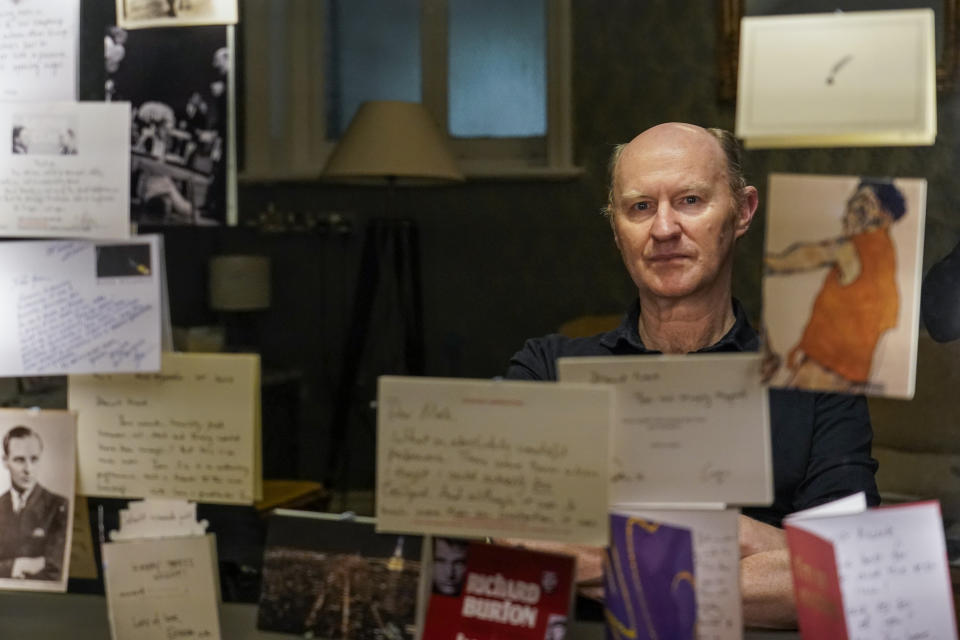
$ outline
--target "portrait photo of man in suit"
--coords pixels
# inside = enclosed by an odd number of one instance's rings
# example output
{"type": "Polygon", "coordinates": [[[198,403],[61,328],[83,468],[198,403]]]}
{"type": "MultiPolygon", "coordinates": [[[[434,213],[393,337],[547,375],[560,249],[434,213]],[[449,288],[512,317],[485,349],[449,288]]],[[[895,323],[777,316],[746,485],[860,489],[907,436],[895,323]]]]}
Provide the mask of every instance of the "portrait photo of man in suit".
{"type": "Polygon", "coordinates": [[[2,440],[2,465],[9,472],[10,488],[0,496],[0,578],[59,581],[62,577],[64,554],[71,512],[68,499],[47,489],[38,482],[38,476],[43,459],[44,445],[40,435],[30,427],[18,425],[7,430],[2,440]]]}

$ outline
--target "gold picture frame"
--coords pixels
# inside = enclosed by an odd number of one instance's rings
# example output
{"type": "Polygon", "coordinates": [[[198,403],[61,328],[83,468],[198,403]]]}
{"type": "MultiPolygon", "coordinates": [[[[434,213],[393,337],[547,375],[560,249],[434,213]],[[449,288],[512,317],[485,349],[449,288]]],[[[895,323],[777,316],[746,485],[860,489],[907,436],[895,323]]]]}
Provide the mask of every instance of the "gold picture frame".
{"type": "MultiPolygon", "coordinates": [[[[719,99],[723,101],[735,101],[737,93],[738,65],[740,37],[740,20],[746,13],[746,0],[717,0],[717,86],[719,99]]],[[[960,17],[958,10],[959,0],[943,0],[942,27],[943,47],[936,65],[937,92],[943,92],[954,88],[958,63],[958,45],[957,41],[960,17]]]]}

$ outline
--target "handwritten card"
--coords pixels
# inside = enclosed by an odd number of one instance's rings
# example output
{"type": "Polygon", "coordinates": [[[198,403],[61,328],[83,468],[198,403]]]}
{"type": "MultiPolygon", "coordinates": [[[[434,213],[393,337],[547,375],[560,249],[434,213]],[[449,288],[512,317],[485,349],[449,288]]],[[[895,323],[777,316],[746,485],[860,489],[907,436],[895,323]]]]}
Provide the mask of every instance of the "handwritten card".
{"type": "Polygon", "coordinates": [[[741,24],[736,133],[748,148],[933,144],[936,136],[936,92],[933,9],[744,17],[741,24]]]}
{"type": "Polygon", "coordinates": [[[95,238],[128,238],[130,234],[130,103],[0,103],[0,137],[10,135],[11,144],[4,144],[0,156],[0,236],[95,238]]]}
{"type": "Polygon", "coordinates": [[[34,101],[75,100],[77,92],[77,61],[79,29],[80,0],[58,0],[54,2],[5,2],[0,5],[0,95],[1,101],[34,101]]]}
{"type": "Polygon", "coordinates": [[[607,538],[607,487],[608,433],[612,418],[612,393],[607,389],[584,385],[397,377],[385,376],[378,380],[377,531],[463,536],[521,537],[603,545],[607,538]]]}
{"type": "Polygon", "coordinates": [[[260,412],[259,357],[252,354],[193,354],[163,353],[161,372],[144,374],[71,376],[68,385],[68,405],[79,412],[79,494],[96,496],[170,498],[217,503],[250,504],[262,494],[260,466],[260,412]]]}
{"type": "Polygon", "coordinates": [[[129,29],[152,27],[164,27],[224,24],[236,24],[238,20],[237,0],[210,0],[186,2],[180,1],[159,2],[155,0],[116,0],[116,12],[119,26],[129,29]]]}
{"type": "Polygon", "coordinates": [[[0,409],[0,441],[4,441],[6,459],[0,469],[0,589],[65,592],[67,588],[72,531],[76,450],[76,413],[58,410],[19,409],[0,409]]]}
{"type": "Polygon", "coordinates": [[[741,640],[743,628],[739,573],[738,514],[737,510],[642,510],[631,509],[616,511],[622,515],[643,519],[647,522],[689,529],[692,534],[694,587],[696,603],[696,624],[698,640],[741,640]]]}
{"type": "Polygon", "coordinates": [[[139,236],[124,243],[80,241],[6,242],[0,252],[0,376],[32,376],[125,371],[156,371],[160,365],[160,291],[159,262],[163,259],[160,236],[139,236]]]}
{"type": "Polygon", "coordinates": [[[616,391],[617,419],[611,434],[611,505],[645,504],[650,509],[657,503],[771,504],[773,493],[767,390],[762,386],[759,354],[725,354],[721,355],[560,358],[558,364],[559,379],[564,382],[585,382],[610,386],[616,391]]]}
{"type": "Polygon", "coordinates": [[[957,634],[942,518],[938,501],[928,501],[867,510],[861,513],[840,516],[795,514],[785,520],[800,630],[804,637],[834,637],[852,640],[935,638],[956,640],[957,634]]]}
{"type": "Polygon", "coordinates": [[[197,521],[196,503],[183,500],[157,499],[147,499],[128,503],[128,507],[118,511],[120,529],[110,533],[110,539],[116,541],[121,540],[203,535],[208,525],[207,520],[197,521]]]}
{"type": "Polygon", "coordinates": [[[108,543],[103,545],[105,587],[112,640],[167,640],[174,638],[220,639],[219,610],[219,591],[215,539],[213,535],[187,537],[152,539],[108,543]]]}

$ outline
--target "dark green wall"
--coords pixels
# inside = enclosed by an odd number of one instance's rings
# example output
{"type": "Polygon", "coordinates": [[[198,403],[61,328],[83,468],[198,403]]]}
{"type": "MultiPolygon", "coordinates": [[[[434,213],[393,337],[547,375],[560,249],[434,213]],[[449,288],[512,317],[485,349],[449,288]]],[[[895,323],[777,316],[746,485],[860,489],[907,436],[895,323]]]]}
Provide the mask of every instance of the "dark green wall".
{"type": "MultiPolygon", "coordinates": [[[[469,182],[462,186],[400,190],[394,209],[420,222],[428,375],[488,377],[503,373],[507,359],[527,338],[554,330],[561,322],[582,314],[620,312],[634,294],[599,211],[605,199],[606,163],[611,146],[656,123],[673,120],[733,128],[734,106],[716,101],[714,3],[697,0],[574,0],[573,84],[576,163],[586,171],[582,177],[568,182],[469,182]]],[[[307,370],[301,460],[303,475],[321,475],[317,461],[325,444],[336,359],[352,348],[343,344],[359,244],[357,235],[341,239],[252,236],[242,242],[273,254],[283,277],[278,299],[265,320],[264,356],[307,370]]],[[[749,178],[761,188],[761,215],[740,244],[735,289],[754,318],[759,315],[759,266],[763,235],[763,195],[768,171],[925,177],[929,180],[925,268],[951,248],[960,234],[957,214],[958,198],[953,175],[958,139],[958,96],[953,92],[940,97],[938,143],[932,147],[749,152],[744,163],[749,178]]],[[[382,191],[314,185],[243,185],[240,190],[241,216],[248,219],[272,203],[282,211],[351,211],[361,220],[383,208],[382,191]]],[[[359,461],[370,458],[370,424],[354,430],[359,461]]],[[[368,468],[354,473],[356,483],[369,476],[368,468]]]]}

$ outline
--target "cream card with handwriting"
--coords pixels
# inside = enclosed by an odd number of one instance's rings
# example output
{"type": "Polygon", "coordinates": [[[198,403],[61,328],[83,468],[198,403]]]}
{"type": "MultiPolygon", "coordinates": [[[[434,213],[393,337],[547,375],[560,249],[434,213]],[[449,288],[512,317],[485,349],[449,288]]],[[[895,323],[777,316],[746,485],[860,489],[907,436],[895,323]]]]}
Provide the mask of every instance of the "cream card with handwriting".
{"type": "Polygon", "coordinates": [[[0,236],[126,239],[130,237],[130,146],[131,106],[125,102],[0,102],[0,130],[12,141],[0,147],[0,236]]]}
{"type": "Polygon", "coordinates": [[[701,640],[742,640],[743,626],[740,587],[738,528],[739,511],[735,510],[663,510],[616,509],[616,513],[646,520],[647,526],[655,528],[659,524],[685,528],[691,531],[693,544],[694,584],[697,612],[697,638],[701,640]]]}
{"type": "Polygon", "coordinates": [[[896,11],[869,11],[781,16],[744,17],[741,23],[736,132],[748,148],[783,147],[890,145],[931,145],[936,137],[936,87],[933,10],[928,8],[896,11]]]}
{"type": "Polygon", "coordinates": [[[172,638],[192,638],[214,640],[220,638],[219,610],[219,582],[217,574],[216,547],[214,535],[137,540],[103,544],[105,587],[112,640],[168,640],[172,638]]]}
{"type": "Polygon", "coordinates": [[[262,492],[259,470],[260,443],[259,414],[259,356],[251,354],[203,354],[163,353],[161,372],[149,374],[70,376],[68,388],[68,405],[79,413],[79,494],[119,497],[173,498],[203,502],[251,504],[262,492]]]}
{"type": "Polygon", "coordinates": [[[161,345],[161,323],[160,266],[162,259],[162,235],[143,235],[124,241],[28,241],[6,242],[0,252],[0,376],[32,376],[114,372],[155,371],[159,368],[161,345]]]}
{"type": "Polygon", "coordinates": [[[606,545],[608,528],[606,467],[613,406],[611,390],[589,385],[381,376],[378,383],[377,531],[475,537],[480,536],[532,538],[606,545]]]}
{"type": "Polygon", "coordinates": [[[770,504],[773,494],[767,388],[762,386],[759,354],[734,354],[667,356],[624,356],[557,359],[560,381],[600,383],[616,390],[617,419],[611,434],[611,504],[675,504],[679,503],[770,504]]]}

